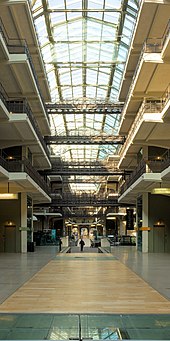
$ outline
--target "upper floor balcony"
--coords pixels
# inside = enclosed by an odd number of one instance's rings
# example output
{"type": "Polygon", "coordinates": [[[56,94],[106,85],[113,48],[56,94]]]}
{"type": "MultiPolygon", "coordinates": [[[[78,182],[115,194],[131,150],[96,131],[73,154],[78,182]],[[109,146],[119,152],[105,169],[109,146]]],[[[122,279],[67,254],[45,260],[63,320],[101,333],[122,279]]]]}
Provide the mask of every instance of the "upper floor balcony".
{"type": "Polygon", "coordinates": [[[134,70],[133,74],[123,109],[119,132],[122,135],[126,135],[133,122],[134,119],[144,98],[148,99],[155,98],[162,98],[166,90],[169,85],[169,80],[170,66],[169,62],[170,52],[170,26],[169,21],[166,29],[161,38],[147,38],[144,43],[136,66],[134,70]]]}
{"type": "Polygon", "coordinates": [[[32,14],[31,8],[33,5],[33,1],[23,0],[12,0],[8,1],[0,1],[0,16],[4,24],[6,32],[7,32],[8,36],[14,39],[25,39],[29,48],[29,51],[31,55],[38,79],[42,95],[45,101],[49,102],[51,99],[49,86],[48,79],[44,64],[39,42],[32,14]]]}
{"type": "Polygon", "coordinates": [[[128,177],[125,182],[120,188],[119,193],[119,197],[118,202],[123,203],[121,202],[130,203],[135,203],[137,196],[142,193],[147,192],[152,192],[153,188],[162,186],[163,187],[170,187],[170,158],[169,156],[164,159],[150,160],[141,160],[141,161],[136,168],[128,177]]]}
{"type": "MultiPolygon", "coordinates": [[[[140,7],[138,13],[137,23],[134,30],[125,69],[121,87],[120,86],[119,100],[125,102],[132,78],[136,68],[138,62],[144,42],[148,41],[150,45],[155,44],[155,47],[151,50],[157,52],[159,49],[160,41],[163,48],[163,50],[166,44],[163,39],[168,39],[168,27],[170,16],[169,17],[170,9],[170,1],[163,1],[145,0],[140,2],[140,7]],[[154,41],[155,37],[158,37],[159,42],[154,41]],[[153,42],[150,41],[153,40],[153,42]]],[[[165,53],[162,53],[163,58],[165,53]]],[[[165,52],[168,53],[168,51],[165,52]]]]}
{"type": "Polygon", "coordinates": [[[167,89],[160,98],[145,99],[142,103],[132,124],[130,128],[125,142],[120,151],[120,156],[119,167],[124,168],[128,167],[132,169],[135,165],[136,160],[134,159],[134,155],[136,155],[140,148],[144,145],[150,146],[154,145],[158,147],[170,148],[169,133],[170,107],[170,85],[168,85],[167,89]]]}
{"type": "Polygon", "coordinates": [[[48,185],[32,165],[28,159],[18,160],[19,161],[13,160],[7,161],[0,156],[0,168],[2,166],[6,173],[6,179],[0,183],[0,189],[2,193],[6,191],[6,186],[7,180],[10,184],[10,189],[12,193],[16,193],[25,192],[32,197],[35,203],[42,202],[51,202],[50,194],[50,190],[48,185]]]}
{"type": "Polygon", "coordinates": [[[0,85],[0,118],[1,122],[0,127],[0,148],[5,148],[13,146],[22,145],[28,146],[31,152],[34,157],[34,167],[41,169],[47,169],[51,167],[51,164],[49,154],[49,150],[40,131],[39,127],[35,118],[26,100],[22,99],[14,100],[10,100],[7,95],[1,84],[0,85]]]}
{"type": "Polygon", "coordinates": [[[37,120],[43,135],[47,135],[51,133],[50,132],[49,120],[44,101],[39,84],[38,78],[35,69],[26,41],[22,39],[10,39],[7,34],[3,25],[2,21],[0,21],[0,57],[3,62],[1,63],[0,74],[1,81],[5,87],[8,91],[9,96],[14,98],[21,97],[27,98],[30,106],[37,120]]]}

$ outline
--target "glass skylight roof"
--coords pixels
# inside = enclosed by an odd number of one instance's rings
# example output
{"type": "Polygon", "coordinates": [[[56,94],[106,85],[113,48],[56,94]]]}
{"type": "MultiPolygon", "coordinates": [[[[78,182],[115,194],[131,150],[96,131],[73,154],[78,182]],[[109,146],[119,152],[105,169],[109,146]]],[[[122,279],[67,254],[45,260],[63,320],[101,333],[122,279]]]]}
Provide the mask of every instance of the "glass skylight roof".
{"type": "MultiPolygon", "coordinates": [[[[80,107],[87,108],[87,103],[113,103],[118,102],[118,96],[128,52],[129,47],[137,15],[140,0],[57,0],[30,0],[34,20],[47,73],[48,80],[51,92],[51,101],[57,103],[80,103],[80,107]]],[[[72,113],[61,112],[50,115],[52,135],[62,135],[66,136],[73,135],[86,136],[106,134],[107,135],[116,135],[119,127],[120,118],[120,114],[102,113],[97,113],[94,105],[94,112],[72,113]]],[[[117,145],[88,145],[80,147],[76,145],[52,146],[54,154],[61,157],[65,160],[89,160],[94,161],[98,159],[106,159],[109,155],[117,153],[119,148],[117,145]]]]}

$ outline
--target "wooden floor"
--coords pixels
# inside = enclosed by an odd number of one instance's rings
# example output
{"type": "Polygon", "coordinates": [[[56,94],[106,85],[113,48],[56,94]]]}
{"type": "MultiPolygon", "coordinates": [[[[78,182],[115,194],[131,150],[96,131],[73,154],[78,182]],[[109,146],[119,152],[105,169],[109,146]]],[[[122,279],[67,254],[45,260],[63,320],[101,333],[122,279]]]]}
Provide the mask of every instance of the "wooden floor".
{"type": "Polygon", "coordinates": [[[141,313],[145,314],[150,313],[170,313],[170,302],[151,287],[138,276],[111,255],[107,254],[81,253],[72,253],[68,254],[61,254],[51,261],[12,295],[0,305],[0,312],[19,312],[34,313],[38,312],[59,313],[141,313]]]}

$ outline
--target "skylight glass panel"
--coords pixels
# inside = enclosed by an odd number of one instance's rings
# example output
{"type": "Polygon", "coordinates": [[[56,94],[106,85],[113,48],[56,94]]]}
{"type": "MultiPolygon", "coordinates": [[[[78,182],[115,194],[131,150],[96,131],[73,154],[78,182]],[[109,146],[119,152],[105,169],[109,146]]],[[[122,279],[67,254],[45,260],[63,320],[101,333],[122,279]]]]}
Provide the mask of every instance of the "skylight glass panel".
{"type": "Polygon", "coordinates": [[[50,93],[51,92],[52,103],[53,102],[58,102],[59,100],[59,95],[57,90],[55,89],[51,89],[50,93]]]}
{"type": "Polygon", "coordinates": [[[68,38],[71,43],[72,40],[76,41],[75,40],[81,41],[82,39],[82,29],[83,21],[81,20],[76,20],[72,22],[69,22],[68,25],[68,38]]]}
{"type": "Polygon", "coordinates": [[[64,88],[64,86],[62,91],[64,100],[66,100],[72,98],[72,90],[69,88],[64,88]]]}
{"type": "Polygon", "coordinates": [[[74,85],[82,84],[82,70],[77,69],[73,70],[72,68],[72,81],[74,85]]]}
{"type": "Polygon", "coordinates": [[[90,98],[94,98],[96,90],[95,87],[89,86],[87,86],[86,91],[86,96],[90,98]]]}
{"type": "Polygon", "coordinates": [[[97,97],[101,99],[104,99],[106,95],[107,91],[107,88],[97,88],[97,97]]]}
{"type": "Polygon", "coordinates": [[[50,19],[53,26],[57,24],[59,24],[65,22],[65,13],[63,12],[56,12],[54,13],[50,13],[50,19]]]}
{"type": "Polygon", "coordinates": [[[54,115],[51,117],[50,115],[51,120],[50,120],[51,122],[51,126],[53,130],[54,128],[57,132],[60,128],[60,130],[62,129],[63,131],[64,126],[64,122],[63,117],[60,113],[59,115],[54,115]]]}
{"type": "Polygon", "coordinates": [[[107,41],[108,40],[115,40],[117,32],[117,28],[116,25],[114,29],[114,27],[110,27],[109,25],[103,25],[102,28],[102,39],[107,41]]]}
{"type": "Polygon", "coordinates": [[[94,115],[94,119],[99,122],[102,122],[103,120],[103,115],[95,113],[97,114],[94,115]]]}
{"type": "Polygon", "coordinates": [[[107,67],[103,68],[105,67],[100,67],[99,70],[99,74],[104,74],[102,75],[106,76],[110,74],[110,69],[107,65],[107,67]]]}
{"type": "Polygon", "coordinates": [[[129,0],[128,3],[131,7],[132,7],[137,11],[139,7],[141,0],[129,0]]]}
{"type": "Polygon", "coordinates": [[[56,86],[57,86],[56,79],[54,71],[50,71],[52,72],[48,72],[47,75],[49,83],[51,90],[56,86]]]}
{"type": "Polygon", "coordinates": [[[66,113],[66,120],[68,123],[71,122],[75,122],[75,115],[73,114],[69,114],[67,115],[66,113]]]}
{"type": "Polygon", "coordinates": [[[82,60],[82,44],[75,44],[73,43],[69,45],[69,49],[70,59],[72,62],[81,62],[82,60]]]}
{"type": "MultiPolygon", "coordinates": [[[[33,8],[32,6],[33,12],[35,10],[42,5],[42,1],[40,0],[36,0],[36,1],[33,6],[33,8]]],[[[32,4],[32,0],[30,0],[30,4],[32,4]]]]}
{"type": "Polygon", "coordinates": [[[47,63],[51,63],[52,62],[51,51],[50,44],[49,44],[45,46],[44,46],[41,51],[42,51],[42,54],[43,58],[46,62],[47,63]]]}
{"type": "Polygon", "coordinates": [[[119,21],[120,17],[120,13],[114,12],[105,12],[104,15],[104,21],[107,22],[117,25],[119,21]]]}
{"type": "Polygon", "coordinates": [[[70,68],[68,67],[60,67],[59,69],[58,67],[58,72],[59,76],[62,75],[68,75],[70,72],[70,68]]]}
{"type": "Polygon", "coordinates": [[[88,9],[102,9],[103,7],[103,0],[95,0],[97,1],[88,0],[88,9]]]}
{"type": "Polygon", "coordinates": [[[112,89],[111,92],[110,98],[113,102],[117,100],[118,99],[118,95],[119,91],[115,89],[112,89]]]}
{"type": "Polygon", "coordinates": [[[100,23],[94,22],[89,20],[87,23],[87,36],[91,37],[91,39],[98,40],[100,40],[101,36],[101,31],[102,25],[100,23]]]}
{"type": "Polygon", "coordinates": [[[99,132],[101,130],[102,126],[103,125],[99,122],[94,122],[94,129],[98,130],[99,132]]]}
{"type": "Polygon", "coordinates": [[[35,20],[36,31],[37,29],[39,39],[41,46],[47,42],[48,40],[47,36],[48,37],[46,25],[45,18],[42,16],[41,16],[35,20]]]}
{"type": "Polygon", "coordinates": [[[120,45],[118,55],[118,60],[120,61],[124,61],[125,63],[127,55],[128,51],[127,47],[126,47],[122,45],[120,45]]]}
{"type": "Polygon", "coordinates": [[[107,75],[101,72],[99,72],[98,75],[98,84],[103,84],[101,85],[105,84],[108,84],[109,78],[110,75],[107,75]]]}
{"type": "Polygon", "coordinates": [[[56,0],[58,1],[54,0],[48,0],[49,6],[49,8],[53,9],[57,9],[58,7],[58,9],[65,8],[64,4],[64,0],[56,0]]]}
{"type": "MultiPolygon", "coordinates": [[[[111,0],[105,0],[105,8],[113,8],[113,1],[111,0]]],[[[121,8],[121,0],[114,0],[114,8],[118,9],[121,8]]]]}
{"type": "Polygon", "coordinates": [[[95,84],[97,80],[97,71],[92,70],[88,69],[87,70],[87,83],[90,84],[95,84]]]}
{"type": "Polygon", "coordinates": [[[55,39],[55,41],[63,41],[67,40],[67,28],[66,24],[62,24],[64,25],[57,25],[53,27],[53,35],[55,39]]]}
{"type": "Polygon", "coordinates": [[[68,12],[67,15],[67,20],[71,20],[80,18],[81,13],[79,12],[68,12]]]}
{"type": "Polygon", "coordinates": [[[65,63],[69,62],[69,53],[68,44],[60,43],[59,43],[55,45],[53,52],[53,62],[65,62],[65,63]]]}
{"type": "Polygon", "coordinates": [[[69,9],[81,9],[82,8],[82,4],[81,1],[67,0],[66,3],[66,7],[69,9]]]}
{"type": "Polygon", "coordinates": [[[73,90],[73,94],[74,98],[78,99],[76,98],[82,98],[83,97],[82,86],[78,86],[80,87],[74,87],[73,90]]]}
{"type": "MultiPolygon", "coordinates": [[[[123,0],[90,0],[86,1],[70,0],[43,0],[37,0],[33,8],[36,16],[35,22],[42,53],[46,66],[52,99],[54,101],[62,103],[81,103],[76,107],[84,113],[82,114],[74,114],[74,108],[72,114],[68,114],[50,115],[51,129],[59,134],[78,133],[88,135],[105,133],[106,134],[115,134],[119,126],[120,115],[110,115],[103,113],[102,115],[100,107],[96,108],[88,114],[86,110],[92,110],[92,103],[104,103],[107,95],[107,101],[117,101],[120,85],[122,81],[123,73],[132,34],[139,1],[135,0],[121,1],[123,0]],[[124,19],[121,10],[124,5],[125,21],[122,29],[121,25],[124,19]],[[89,12],[88,9],[93,9],[95,12],[89,12]],[[86,10],[82,12],[82,6],[86,10]],[[120,37],[117,36],[120,31],[120,37]],[[111,84],[110,88],[107,87],[111,84]]],[[[64,159],[87,160],[85,159],[107,158],[108,154],[115,153],[118,148],[113,146],[99,146],[95,145],[81,146],[60,146],[51,147],[64,159]]]]}
{"type": "Polygon", "coordinates": [[[48,80],[51,88],[55,88],[53,87],[56,86],[56,79],[54,71],[52,69],[52,71],[47,73],[48,80]]]}
{"type": "Polygon", "coordinates": [[[113,48],[113,44],[106,44],[104,47],[103,45],[100,53],[100,59],[106,63],[106,62],[110,62],[111,65],[112,60],[113,48]]]}
{"type": "Polygon", "coordinates": [[[71,85],[71,80],[70,73],[64,73],[60,75],[60,80],[63,85],[71,85]]]}
{"type": "Polygon", "coordinates": [[[90,62],[94,62],[95,60],[95,62],[99,61],[100,55],[99,44],[88,44],[87,47],[87,60],[90,64],[90,62]]]}

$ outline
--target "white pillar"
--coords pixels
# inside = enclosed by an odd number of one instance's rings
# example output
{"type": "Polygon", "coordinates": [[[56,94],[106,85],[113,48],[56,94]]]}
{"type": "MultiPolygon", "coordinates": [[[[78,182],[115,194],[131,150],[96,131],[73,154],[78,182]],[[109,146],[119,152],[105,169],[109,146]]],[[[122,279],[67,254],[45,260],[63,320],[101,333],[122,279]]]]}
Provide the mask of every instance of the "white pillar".
{"type": "MultiPolygon", "coordinates": [[[[144,227],[148,227],[148,193],[143,193],[142,198],[142,226],[144,227]]],[[[147,253],[148,251],[148,231],[142,231],[142,251],[143,253],[147,253]]]]}
{"type": "Polygon", "coordinates": [[[21,193],[21,253],[26,253],[27,251],[27,229],[26,231],[27,225],[27,194],[25,193],[21,193]]]}

